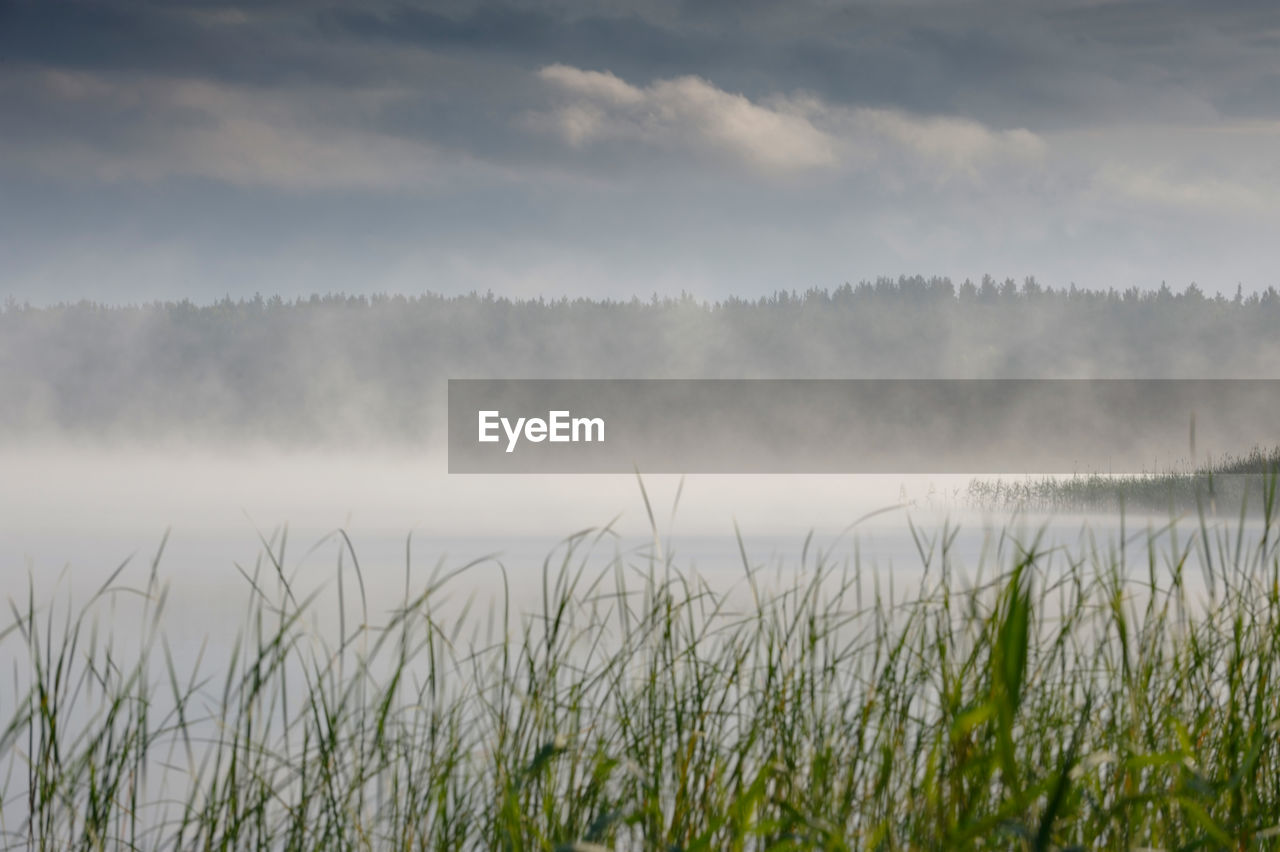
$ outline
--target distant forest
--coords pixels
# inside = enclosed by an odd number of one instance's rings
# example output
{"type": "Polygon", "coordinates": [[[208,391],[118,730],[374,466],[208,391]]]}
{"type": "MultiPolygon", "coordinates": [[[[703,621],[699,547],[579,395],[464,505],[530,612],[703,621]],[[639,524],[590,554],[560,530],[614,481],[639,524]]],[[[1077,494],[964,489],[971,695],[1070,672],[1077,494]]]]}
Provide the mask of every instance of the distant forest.
{"type": "Polygon", "coordinates": [[[448,297],[436,295],[318,296],[291,301],[258,297],[199,305],[186,301],[116,307],[84,302],[36,308],[9,300],[0,311],[0,430],[5,439],[69,437],[290,442],[420,442],[442,427],[446,378],[691,378],[738,377],[868,378],[875,377],[964,378],[1280,378],[1280,294],[1273,288],[1246,296],[1208,296],[1194,284],[1179,292],[1162,285],[1158,290],[1051,289],[1031,279],[966,281],[907,276],[751,300],[736,297],[710,302],[689,298],[516,300],[485,294],[448,297]]]}

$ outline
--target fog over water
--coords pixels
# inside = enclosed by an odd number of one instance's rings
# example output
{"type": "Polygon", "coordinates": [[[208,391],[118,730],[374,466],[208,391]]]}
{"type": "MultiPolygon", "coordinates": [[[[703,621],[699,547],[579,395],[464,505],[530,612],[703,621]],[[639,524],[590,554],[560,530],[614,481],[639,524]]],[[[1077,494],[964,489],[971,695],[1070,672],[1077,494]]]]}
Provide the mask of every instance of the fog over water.
{"type": "MultiPolygon", "coordinates": [[[[1245,296],[1170,291],[1049,290],[1032,279],[953,282],[944,278],[903,277],[759,300],[521,301],[490,296],[278,299],[116,306],[84,304],[34,308],[11,304],[0,310],[0,389],[8,403],[0,417],[0,509],[6,589],[30,567],[39,580],[70,562],[77,571],[104,572],[131,553],[145,554],[171,529],[165,569],[185,579],[249,563],[271,532],[288,527],[294,555],[341,527],[361,550],[399,552],[411,531],[424,560],[518,550],[534,569],[553,543],[576,530],[610,523],[627,540],[652,537],[635,476],[449,476],[443,450],[444,382],[457,377],[750,378],[1273,378],[1280,370],[1274,333],[1280,301],[1273,291],[1245,296]]],[[[646,478],[654,514],[664,534],[714,539],[727,558],[740,562],[732,531],[799,542],[809,530],[832,536],[866,512],[907,501],[920,511],[961,513],[968,476],[695,476],[687,480],[672,519],[679,476],[646,478]]],[[[877,518],[910,540],[901,513],[877,518]]]]}
{"type": "MultiPolygon", "coordinates": [[[[446,551],[461,559],[503,549],[511,542],[545,542],[547,546],[585,527],[612,527],[622,538],[643,541],[652,537],[644,496],[635,476],[449,476],[441,454],[359,451],[241,452],[47,447],[0,454],[0,463],[20,488],[6,488],[0,498],[6,562],[30,558],[43,576],[66,560],[91,562],[102,570],[135,550],[144,559],[166,529],[171,530],[171,549],[188,540],[219,551],[229,569],[232,557],[248,562],[261,547],[258,537],[288,526],[293,546],[300,550],[341,527],[356,541],[394,541],[402,563],[404,538],[412,533],[418,552],[431,559],[446,551]]],[[[699,476],[686,479],[669,475],[644,477],[644,487],[663,535],[732,538],[735,521],[745,535],[801,539],[810,529],[834,534],[864,513],[895,505],[905,495],[923,507],[943,508],[946,493],[959,494],[967,477],[835,476],[699,476]]],[[[172,549],[164,561],[171,573],[189,574],[172,549]]],[[[206,568],[213,561],[207,549],[200,559],[206,568]]]]}
{"type": "MultiPolygon", "coordinates": [[[[85,601],[126,558],[133,560],[119,583],[144,584],[152,556],[169,531],[159,573],[171,583],[170,627],[194,641],[207,634],[226,642],[239,624],[255,563],[288,532],[284,567],[298,587],[335,593],[340,563],[356,555],[372,611],[394,607],[405,596],[407,543],[410,586],[481,557],[495,556],[456,580],[457,600],[493,598],[505,583],[518,610],[536,606],[543,573],[564,538],[583,529],[609,527],[591,558],[604,571],[617,559],[641,572],[666,559],[727,589],[743,579],[741,534],[748,564],[796,572],[818,550],[879,569],[904,592],[915,584],[922,561],[911,526],[936,534],[947,523],[961,526],[953,554],[986,572],[1005,567],[1016,551],[1005,529],[1029,543],[1043,524],[1049,544],[1079,544],[1084,520],[983,515],[965,502],[970,475],[713,475],[644,477],[644,494],[634,475],[450,475],[444,452],[444,384],[457,377],[808,378],[1273,378],[1278,371],[1274,333],[1280,299],[1273,293],[1231,297],[1187,291],[1048,291],[1033,280],[964,282],[906,277],[756,301],[523,302],[494,297],[260,300],[116,306],[86,304],[33,308],[10,304],[0,314],[0,388],[9,404],[0,417],[0,580],[8,598],[46,600],[65,591],[85,601]],[[850,531],[845,528],[865,514],[896,506],[850,531]]],[[[1119,518],[1105,515],[1088,521],[1101,542],[1119,537],[1119,518]]],[[[1128,520],[1130,530],[1162,526],[1168,514],[1128,520]]]]}
{"type": "MultiPolygon", "coordinates": [[[[10,598],[23,600],[30,582],[40,600],[67,591],[83,603],[125,559],[132,561],[119,585],[143,586],[158,548],[167,535],[158,571],[172,586],[173,625],[190,639],[206,631],[227,637],[238,620],[249,585],[236,566],[250,573],[269,547],[278,548],[287,530],[284,566],[299,589],[334,588],[340,557],[350,566],[349,536],[370,602],[387,609],[404,599],[407,559],[414,591],[436,570],[488,558],[453,584],[460,594],[493,598],[501,562],[518,608],[535,602],[525,594],[541,588],[544,561],[558,571],[565,538],[588,528],[609,529],[592,548],[590,562],[602,571],[616,558],[644,573],[654,555],[726,589],[744,578],[739,532],[751,567],[797,572],[810,534],[806,566],[822,551],[834,562],[854,562],[900,578],[906,591],[923,564],[912,526],[925,538],[959,526],[952,553],[961,564],[995,570],[1044,531],[1044,546],[1079,546],[1093,533],[1104,550],[1119,541],[1119,517],[1043,516],[982,512],[965,505],[966,476],[645,476],[643,492],[635,476],[449,476],[440,455],[314,451],[241,453],[131,449],[47,448],[0,454],[11,487],[0,492],[0,579],[10,598]],[[645,502],[646,494],[658,529],[656,545],[645,502]]],[[[1126,519],[1129,536],[1163,528],[1169,517],[1136,515],[1126,519]]],[[[1183,533],[1192,533],[1196,519],[1186,518],[1183,533]]],[[[1211,521],[1216,528],[1231,529],[1231,521],[1211,521]]]]}
{"type": "MultiPolygon", "coordinates": [[[[937,583],[943,560],[961,585],[980,582],[1012,567],[1032,546],[1048,555],[1037,563],[1046,578],[1063,574],[1091,550],[1103,561],[1123,549],[1130,575],[1145,576],[1151,552],[1158,570],[1166,571],[1174,540],[1188,553],[1186,590],[1203,596],[1205,584],[1195,518],[1183,518],[1174,534],[1165,515],[1037,515],[976,510],[965,501],[971,475],[650,475],[579,475],[450,475],[441,444],[354,442],[349,446],[304,442],[186,440],[173,429],[154,443],[81,433],[71,437],[29,434],[0,448],[0,588],[18,612],[32,600],[39,623],[54,636],[85,607],[85,635],[106,637],[122,660],[147,642],[150,607],[164,598],[160,627],[164,652],[150,657],[149,675],[162,684],[169,662],[184,676],[215,684],[242,641],[254,637],[251,602],[283,593],[270,554],[276,555],[296,599],[309,601],[299,634],[324,656],[358,625],[378,626],[443,576],[450,579],[430,596],[430,614],[455,635],[460,653],[490,645],[505,612],[511,631],[537,624],[547,585],[576,576],[584,596],[599,586],[607,596],[618,578],[635,587],[674,576],[723,596],[727,612],[751,612],[755,593],[791,589],[824,564],[833,587],[856,575],[857,600],[905,603],[937,583]],[[154,561],[158,594],[146,594],[154,561]]],[[[12,695],[22,695],[31,679],[30,652],[14,633],[0,647],[0,670],[12,673],[12,695]]],[[[1233,546],[1235,522],[1209,518],[1210,547],[1233,546]]],[[[1262,530],[1252,519],[1240,531],[1244,547],[1253,547],[1262,530]]],[[[1,808],[14,823],[24,805],[15,799],[1,808]]],[[[157,793],[176,780],[156,776],[157,793]]]]}

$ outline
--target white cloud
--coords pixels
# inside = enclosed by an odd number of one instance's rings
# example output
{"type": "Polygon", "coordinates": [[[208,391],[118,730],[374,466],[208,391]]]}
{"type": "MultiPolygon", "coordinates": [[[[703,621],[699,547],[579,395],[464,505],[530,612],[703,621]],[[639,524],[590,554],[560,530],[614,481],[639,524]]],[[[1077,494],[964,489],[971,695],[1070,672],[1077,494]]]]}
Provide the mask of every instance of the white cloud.
{"type": "Polygon", "coordinates": [[[640,89],[627,83],[611,73],[583,70],[560,64],[544,67],[539,73],[540,78],[552,82],[566,90],[574,92],[599,100],[608,101],[618,105],[634,106],[645,101],[645,93],[640,89]]]}
{"type": "MultiPolygon", "coordinates": [[[[21,74],[7,82],[43,94],[43,112],[57,116],[58,134],[45,134],[38,144],[0,137],[0,152],[7,162],[62,177],[88,177],[105,181],[156,181],[174,177],[197,177],[243,186],[293,190],[342,189],[389,191],[422,189],[475,174],[527,176],[552,163],[470,154],[455,146],[447,151],[435,147],[428,136],[399,135],[378,128],[377,115],[400,98],[411,104],[422,92],[413,86],[354,89],[299,86],[277,89],[135,74],[44,71],[21,74]]],[[[966,118],[915,115],[900,110],[839,107],[802,93],[753,100],[693,75],[658,80],[640,87],[607,72],[551,64],[537,74],[557,99],[550,111],[533,115],[533,124],[577,150],[623,143],[769,175],[844,172],[870,173],[895,190],[909,184],[977,183],[1010,164],[1038,163],[1046,144],[1027,130],[994,130],[966,118]]]]}
{"type": "Polygon", "coordinates": [[[1095,178],[1095,188],[1105,194],[1116,195],[1128,200],[1160,208],[1207,212],[1255,211],[1265,206],[1266,199],[1253,188],[1226,179],[1211,177],[1176,176],[1161,168],[1109,163],[1100,168],[1095,178]]]}
{"type": "Polygon", "coordinates": [[[1130,215],[1136,211],[1201,218],[1207,226],[1219,225],[1232,216],[1256,222],[1260,214],[1274,215],[1280,208],[1280,165],[1274,153],[1280,141],[1280,123],[1268,120],[1208,124],[1169,124],[1129,123],[1059,133],[1055,139],[1055,150],[1059,152],[1057,169],[1074,177],[1064,188],[1074,193],[1077,200],[1099,215],[1130,215]]]}
{"type": "Polygon", "coordinates": [[[577,148],[601,140],[633,140],[668,149],[702,150],[730,155],[746,165],[765,171],[782,172],[833,166],[838,163],[838,141],[801,114],[754,103],[743,95],[729,93],[698,77],[688,76],[658,81],[640,89],[607,72],[586,71],[562,65],[544,67],[538,75],[570,98],[553,114],[553,124],[566,141],[577,148]]]}
{"type": "Polygon", "coordinates": [[[851,125],[859,137],[879,143],[877,147],[883,150],[886,143],[938,168],[943,175],[977,178],[982,168],[999,163],[1038,161],[1047,150],[1047,145],[1039,136],[1025,129],[994,131],[973,120],[954,117],[919,117],[898,110],[878,109],[858,109],[851,112],[851,125]]]}
{"type": "Polygon", "coordinates": [[[423,143],[368,129],[367,115],[398,92],[372,90],[336,93],[320,90],[282,93],[195,80],[132,76],[96,75],[63,71],[42,74],[33,82],[46,93],[53,108],[73,114],[81,109],[116,118],[145,114],[145,122],[130,129],[124,142],[106,140],[89,125],[84,133],[64,133],[25,148],[0,143],[7,155],[45,173],[87,175],[103,181],[154,181],[176,176],[205,178],[237,185],[292,189],[391,189],[429,184],[440,177],[439,154],[423,143]]]}
{"type": "Polygon", "coordinates": [[[977,179],[984,168],[1004,163],[1038,161],[1047,149],[1043,140],[1026,129],[997,131],[965,118],[918,116],[900,110],[836,107],[809,95],[776,96],[758,101],[720,89],[701,77],[689,76],[658,80],[640,88],[610,73],[552,64],[537,73],[562,96],[562,102],[543,122],[575,148],[611,141],[631,141],[663,149],[731,156],[740,164],[767,172],[794,172],[835,167],[885,169],[899,165],[935,181],[959,177],[977,179]]]}

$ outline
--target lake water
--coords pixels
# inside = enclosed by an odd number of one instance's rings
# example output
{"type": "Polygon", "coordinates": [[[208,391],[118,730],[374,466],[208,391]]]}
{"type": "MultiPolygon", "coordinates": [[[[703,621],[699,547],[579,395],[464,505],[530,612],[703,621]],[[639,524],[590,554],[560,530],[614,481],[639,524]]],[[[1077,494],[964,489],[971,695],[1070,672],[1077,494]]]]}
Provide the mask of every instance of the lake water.
{"type": "MultiPolygon", "coordinates": [[[[347,568],[345,583],[354,583],[348,549],[355,550],[372,620],[402,601],[406,584],[416,591],[438,566],[447,569],[490,555],[451,584],[455,599],[492,596],[504,583],[519,608],[540,600],[544,561],[560,559],[559,542],[584,528],[611,528],[591,552],[588,568],[604,570],[617,559],[641,571],[654,553],[722,588],[742,583],[745,569],[735,530],[740,531],[748,563],[781,573],[796,570],[809,533],[808,560],[821,550],[835,562],[859,560],[907,595],[918,581],[922,561],[911,523],[928,538],[948,524],[960,527],[950,555],[964,570],[1007,563],[1015,540],[1031,541],[1040,530],[1045,546],[1076,547],[1087,530],[1104,547],[1119,538],[1118,517],[1036,517],[978,513],[963,506],[968,476],[750,476],[644,477],[644,493],[634,476],[449,476],[442,458],[369,453],[240,453],[59,447],[0,454],[0,582],[8,599],[25,602],[31,584],[38,602],[66,592],[85,601],[124,560],[132,560],[118,584],[142,586],[161,540],[169,533],[158,572],[170,585],[167,632],[178,643],[218,637],[239,624],[249,586],[240,569],[251,574],[268,541],[277,545],[287,528],[284,565],[297,590],[337,586],[340,554],[347,568]],[[875,510],[886,510],[848,530],[850,523],[875,510]],[[660,533],[655,548],[650,509],[660,533]]],[[[1143,529],[1159,529],[1169,518],[1129,517],[1126,530],[1142,545],[1143,529]]],[[[1184,537],[1197,525],[1191,518],[1181,524],[1184,537]]]]}

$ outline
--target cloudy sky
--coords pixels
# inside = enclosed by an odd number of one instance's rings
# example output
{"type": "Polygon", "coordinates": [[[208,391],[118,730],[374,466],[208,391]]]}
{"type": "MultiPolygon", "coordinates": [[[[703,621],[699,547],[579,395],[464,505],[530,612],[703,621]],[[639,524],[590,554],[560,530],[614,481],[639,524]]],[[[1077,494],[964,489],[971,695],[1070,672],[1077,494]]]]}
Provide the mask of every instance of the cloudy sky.
{"type": "Polygon", "coordinates": [[[252,3],[0,0],[0,294],[38,303],[84,298],[113,302],[281,293],[487,290],[515,296],[750,295],[900,274],[1034,276],[1053,286],[1184,286],[1193,280],[1209,291],[1280,285],[1280,12],[1272,0],[1045,0],[1041,2],[838,0],[607,0],[603,2],[403,3],[273,0],[252,3]]]}

